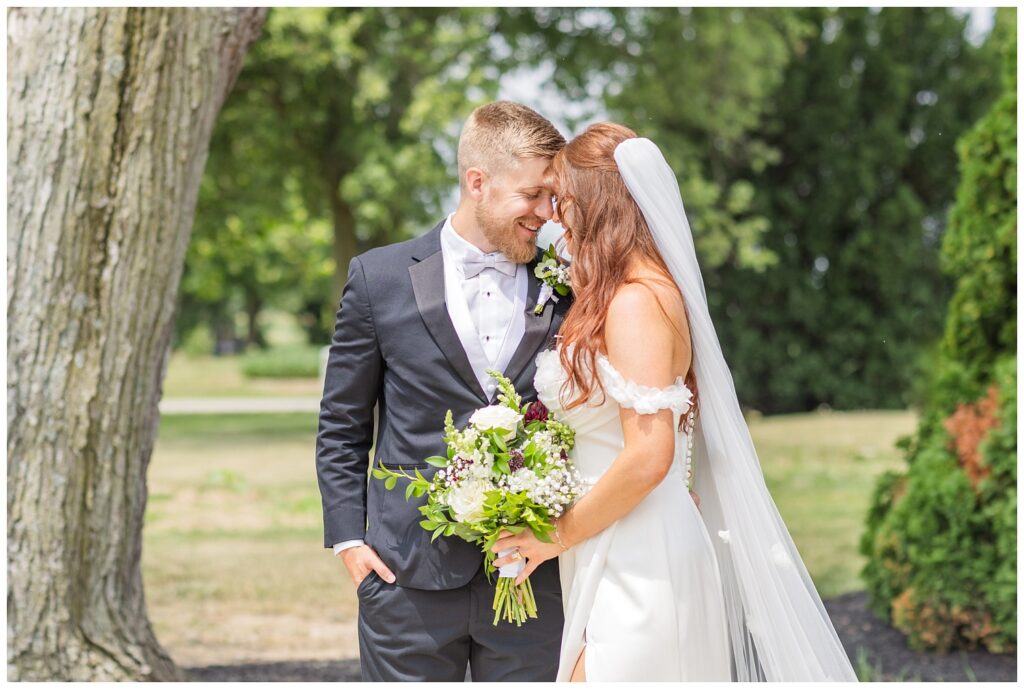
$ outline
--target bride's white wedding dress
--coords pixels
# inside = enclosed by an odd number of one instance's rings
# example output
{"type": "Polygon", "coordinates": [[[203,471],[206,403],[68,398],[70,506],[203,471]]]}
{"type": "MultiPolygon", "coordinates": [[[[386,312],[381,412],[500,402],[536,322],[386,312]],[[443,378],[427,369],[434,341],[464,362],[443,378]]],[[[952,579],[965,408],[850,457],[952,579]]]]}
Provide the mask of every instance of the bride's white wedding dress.
{"type": "MultiPolygon", "coordinates": [[[[718,564],[708,531],[686,485],[687,435],[677,430],[675,458],[667,477],[628,514],[597,534],[560,555],[559,562],[565,619],[557,680],[567,682],[585,645],[585,672],[587,681],[655,681],[730,680],[730,655],[726,613],[718,564]]],[[[576,431],[576,445],[572,457],[582,477],[595,484],[624,447],[619,412],[620,405],[644,414],[672,408],[675,425],[689,409],[692,394],[681,378],[666,388],[645,387],[625,379],[604,356],[597,355],[597,372],[607,393],[602,404],[599,390],[589,403],[566,412],[559,403],[559,391],[566,377],[555,349],[537,355],[535,385],[540,400],[576,431]]]]}
{"type": "MultiPolygon", "coordinates": [[[[690,436],[676,435],[676,456],[669,476],[624,518],[560,556],[565,619],[558,680],[568,680],[585,645],[585,669],[588,680],[857,681],[854,669],[768,489],[708,309],[701,271],[675,174],[653,141],[634,137],[619,144],[614,153],[616,164],[687,306],[695,375],[699,382],[701,419],[690,436]],[[683,481],[687,441],[693,440],[694,487],[702,500],[702,511],[696,509],[683,481]]],[[[625,405],[645,414],[671,407],[676,421],[689,407],[690,393],[681,379],[664,389],[646,388],[624,379],[604,357],[598,358],[596,372],[609,395],[565,413],[558,400],[565,375],[556,352],[538,354],[535,384],[540,399],[576,429],[575,461],[584,477],[596,482],[624,447],[618,409],[625,405]]]]}

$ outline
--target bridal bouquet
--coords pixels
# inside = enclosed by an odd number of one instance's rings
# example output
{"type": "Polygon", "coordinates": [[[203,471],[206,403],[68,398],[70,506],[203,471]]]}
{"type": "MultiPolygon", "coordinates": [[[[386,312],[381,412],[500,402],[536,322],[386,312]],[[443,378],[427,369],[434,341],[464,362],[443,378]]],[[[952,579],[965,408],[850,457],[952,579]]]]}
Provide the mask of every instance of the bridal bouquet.
{"type": "MultiPolygon", "coordinates": [[[[382,465],[373,469],[373,477],[384,480],[386,489],[394,489],[399,478],[409,480],[404,497],[428,495],[426,504],[418,508],[425,518],[419,525],[432,533],[432,539],[454,535],[482,546],[487,576],[496,570],[493,560],[510,552],[493,553],[491,549],[503,531],[518,533],[528,528],[541,540],[550,543],[555,520],[580,495],[582,482],[567,455],[574,445],[574,430],[556,420],[540,401],[523,405],[511,381],[492,369],[487,373],[498,381],[500,403],[475,410],[464,430],[455,429],[450,409],[445,418],[446,457],[434,456],[425,461],[439,469],[429,481],[417,469],[411,475],[400,467],[397,472],[382,465]]],[[[529,617],[537,618],[536,601],[528,578],[518,585],[513,584],[525,565],[523,560],[500,568],[494,600],[494,626],[501,618],[520,625],[529,617]]]]}

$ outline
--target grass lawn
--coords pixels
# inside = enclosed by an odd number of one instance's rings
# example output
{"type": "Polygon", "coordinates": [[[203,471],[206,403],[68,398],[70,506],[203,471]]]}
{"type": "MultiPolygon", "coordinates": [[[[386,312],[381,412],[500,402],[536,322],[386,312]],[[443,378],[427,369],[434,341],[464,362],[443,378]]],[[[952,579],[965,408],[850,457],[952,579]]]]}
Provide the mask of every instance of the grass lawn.
{"type": "Polygon", "coordinates": [[[904,464],[893,443],[900,436],[912,432],[916,424],[916,416],[909,412],[870,411],[866,412],[836,412],[776,416],[750,422],[750,428],[770,492],[821,595],[828,597],[864,588],[857,574],[865,563],[857,548],[876,477],[886,469],[900,469],[904,464]]]}
{"type": "MultiPolygon", "coordinates": [[[[164,382],[163,397],[320,397],[323,390],[319,378],[257,379],[246,378],[242,372],[242,356],[188,356],[180,349],[172,352],[164,382]]],[[[273,348],[282,348],[310,346],[292,314],[268,309],[260,317],[267,343],[273,348]]]]}
{"type": "Polygon", "coordinates": [[[189,357],[179,351],[172,353],[164,382],[163,397],[320,397],[323,391],[322,384],[318,378],[295,378],[277,379],[263,378],[253,379],[245,377],[242,372],[240,356],[216,356],[189,357]]]}
{"type": "MultiPolygon", "coordinates": [[[[342,566],[322,546],[321,514],[314,462],[316,416],[307,414],[257,414],[249,415],[165,415],[149,472],[149,495],[142,562],[149,612],[158,636],[179,664],[194,665],[294,659],[334,659],[357,656],[354,588],[342,566]]],[[[876,475],[901,464],[893,441],[914,428],[915,416],[910,412],[840,412],[770,417],[749,422],[769,487],[823,598],[861,588],[857,574],[863,563],[855,549],[876,475]]]]}

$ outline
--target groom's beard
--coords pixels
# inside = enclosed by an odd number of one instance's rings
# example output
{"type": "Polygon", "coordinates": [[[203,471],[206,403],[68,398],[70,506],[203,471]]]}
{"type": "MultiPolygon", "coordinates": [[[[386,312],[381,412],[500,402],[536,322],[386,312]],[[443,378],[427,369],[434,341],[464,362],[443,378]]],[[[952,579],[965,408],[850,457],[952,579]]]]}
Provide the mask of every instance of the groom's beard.
{"type": "Polygon", "coordinates": [[[536,236],[529,240],[524,239],[519,236],[518,222],[522,221],[534,225],[543,225],[543,220],[531,217],[524,217],[513,219],[501,218],[492,214],[490,206],[486,202],[482,202],[477,205],[475,213],[475,219],[485,237],[512,262],[520,264],[527,264],[535,258],[536,252],[536,236]]]}

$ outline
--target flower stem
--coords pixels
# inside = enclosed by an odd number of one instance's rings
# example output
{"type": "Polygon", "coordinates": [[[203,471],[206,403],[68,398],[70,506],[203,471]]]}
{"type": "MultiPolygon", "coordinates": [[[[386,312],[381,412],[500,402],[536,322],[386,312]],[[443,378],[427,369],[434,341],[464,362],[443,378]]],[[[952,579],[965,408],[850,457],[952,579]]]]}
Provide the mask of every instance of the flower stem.
{"type": "Polygon", "coordinates": [[[500,618],[520,626],[529,618],[537,618],[537,606],[531,583],[528,577],[522,584],[516,585],[513,577],[499,577],[496,585],[496,589],[492,609],[496,610],[492,625],[497,626],[500,618]]]}

